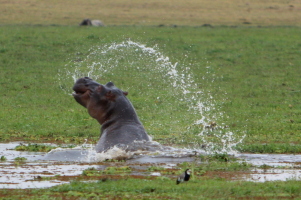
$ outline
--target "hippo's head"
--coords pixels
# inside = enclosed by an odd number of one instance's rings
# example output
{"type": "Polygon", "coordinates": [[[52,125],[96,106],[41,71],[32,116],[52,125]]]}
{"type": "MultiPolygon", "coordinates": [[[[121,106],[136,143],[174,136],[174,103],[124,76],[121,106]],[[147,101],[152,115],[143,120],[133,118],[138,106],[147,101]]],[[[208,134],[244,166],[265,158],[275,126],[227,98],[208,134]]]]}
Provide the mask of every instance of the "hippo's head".
{"type": "Polygon", "coordinates": [[[78,25],[83,26],[88,26],[92,25],[91,20],[89,19],[85,19],[78,25]]]}
{"type": "Polygon", "coordinates": [[[81,78],[76,81],[73,87],[74,92],[73,95],[76,101],[83,106],[86,107],[90,99],[91,93],[95,91],[100,85],[100,84],[94,81],[91,78],[87,77],[83,77],[85,78],[81,78]]]}
{"type": "Polygon", "coordinates": [[[112,114],[110,110],[113,110],[115,107],[118,111],[130,107],[127,105],[131,103],[125,97],[128,93],[121,90],[116,87],[111,81],[106,84],[102,85],[93,80],[88,77],[84,77],[77,80],[73,88],[74,92],[73,95],[76,101],[87,109],[89,114],[94,118],[98,120],[102,124],[112,114]]]}

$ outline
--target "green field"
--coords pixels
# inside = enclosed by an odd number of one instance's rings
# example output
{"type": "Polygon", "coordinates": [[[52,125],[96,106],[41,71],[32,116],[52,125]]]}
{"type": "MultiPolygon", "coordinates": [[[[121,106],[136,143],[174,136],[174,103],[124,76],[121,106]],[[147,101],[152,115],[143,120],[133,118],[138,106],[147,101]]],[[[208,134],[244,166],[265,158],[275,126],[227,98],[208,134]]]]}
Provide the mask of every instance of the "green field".
{"type": "Polygon", "coordinates": [[[300,199],[300,182],[298,181],[277,182],[259,183],[256,184],[251,182],[230,182],[220,179],[190,181],[189,183],[181,185],[175,185],[174,181],[166,179],[161,180],[139,179],[132,179],[131,178],[117,181],[115,180],[100,181],[96,183],[86,183],[74,181],[72,183],[48,189],[17,190],[11,191],[13,190],[4,190],[0,191],[0,199],[2,195],[5,199],[21,199],[25,198],[36,199],[116,199],[183,199],[187,200],[192,199],[300,199]]]}
{"type": "Polygon", "coordinates": [[[301,152],[300,145],[300,78],[300,43],[298,39],[300,34],[300,28],[230,28],[226,27],[204,28],[182,27],[174,28],[160,27],[108,27],[104,28],[53,26],[1,26],[1,38],[1,85],[2,101],[0,135],[1,141],[23,140],[32,141],[47,141],[59,143],[82,143],[86,137],[93,143],[99,138],[99,124],[87,114],[86,110],[77,104],[71,95],[73,82],[72,75],[81,76],[75,73],[76,66],[86,77],[85,70],[95,62],[103,64],[101,69],[92,73],[100,83],[112,81],[120,88],[129,92],[129,97],[137,111],[140,118],[149,134],[162,144],[198,146],[206,141],[215,141],[214,132],[207,131],[202,137],[198,136],[206,124],[215,121],[220,128],[217,134],[226,134],[223,132],[232,132],[240,138],[246,135],[239,151],[258,152],[297,153],[301,152]],[[174,87],[168,71],[159,66],[155,55],[149,55],[141,50],[135,51],[135,46],[126,49],[122,52],[112,51],[104,55],[99,52],[113,44],[120,44],[129,41],[155,49],[164,58],[169,58],[168,67],[176,65],[179,74],[183,74],[185,83],[174,87]],[[190,109],[198,101],[204,103],[204,107],[210,109],[201,114],[190,109]],[[179,86],[184,86],[193,93],[184,95],[179,86]],[[203,116],[207,117],[204,124],[193,124],[203,116]],[[197,91],[203,94],[194,95],[197,91]],[[198,98],[196,102],[191,99],[198,98]]]}

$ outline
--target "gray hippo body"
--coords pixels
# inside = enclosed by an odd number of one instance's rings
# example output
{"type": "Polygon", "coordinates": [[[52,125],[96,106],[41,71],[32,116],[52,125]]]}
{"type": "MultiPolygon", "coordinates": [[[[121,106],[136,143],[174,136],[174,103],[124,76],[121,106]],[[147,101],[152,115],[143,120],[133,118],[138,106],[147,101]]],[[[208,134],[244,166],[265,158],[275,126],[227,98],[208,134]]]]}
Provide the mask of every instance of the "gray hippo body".
{"type": "Polygon", "coordinates": [[[99,20],[95,20],[85,19],[78,25],[83,26],[98,26],[100,27],[105,26],[103,22],[99,20]]]}
{"type": "Polygon", "coordinates": [[[96,152],[104,152],[115,146],[125,149],[135,141],[149,141],[149,137],[146,132],[136,113],[134,108],[130,101],[125,97],[128,93],[121,90],[114,86],[114,85],[111,81],[105,85],[100,84],[87,77],[77,80],[73,88],[74,91],[73,96],[78,103],[87,108],[89,114],[94,118],[102,125],[101,130],[101,135],[96,147],[96,152]]]}

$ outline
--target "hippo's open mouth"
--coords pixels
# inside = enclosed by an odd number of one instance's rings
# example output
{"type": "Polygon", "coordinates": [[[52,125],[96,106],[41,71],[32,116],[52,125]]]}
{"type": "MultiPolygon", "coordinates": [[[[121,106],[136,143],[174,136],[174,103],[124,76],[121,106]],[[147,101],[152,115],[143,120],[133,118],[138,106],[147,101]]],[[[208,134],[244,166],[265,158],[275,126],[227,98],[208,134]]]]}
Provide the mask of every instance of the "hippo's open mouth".
{"type": "Polygon", "coordinates": [[[85,107],[87,106],[89,99],[89,98],[91,91],[87,86],[83,85],[76,85],[78,86],[74,86],[73,90],[75,91],[72,94],[75,100],[80,104],[85,107]]]}
{"type": "Polygon", "coordinates": [[[76,81],[73,87],[73,91],[74,91],[72,94],[75,99],[77,102],[85,107],[87,106],[89,101],[91,92],[95,91],[95,90],[100,84],[88,77],[83,77],[85,78],[81,78],[76,81]]]}
{"type": "Polygon", "coordinates": [[[77,80],[73,88],[74,91],[73,96],[79,95],[83,95],[84,94],[88,91],[92,92],[91,91],[91,89],[92,89],[96,86],[94,85],[99,85],[99,83],[95,82],[91,79],[88,77],[83,77],[85,78],[81,78],[77,80]]]}
{"type": "Polygon", "coordinates": [[[77,95],[81,95],[87,92],[87,91],[91,91],[88,89],[82,89],[80,90],[74,90],[74,92],[72,94],[73,96],[77,95]]]}
{"type": "Polygon", "coordinates": [[[88,88],[89,87],[83,86],[79,87],[75,87],[73,88],[74,92],[72,94],[75,98],[79,98],[84,95],[92,91],[88,88]]]}

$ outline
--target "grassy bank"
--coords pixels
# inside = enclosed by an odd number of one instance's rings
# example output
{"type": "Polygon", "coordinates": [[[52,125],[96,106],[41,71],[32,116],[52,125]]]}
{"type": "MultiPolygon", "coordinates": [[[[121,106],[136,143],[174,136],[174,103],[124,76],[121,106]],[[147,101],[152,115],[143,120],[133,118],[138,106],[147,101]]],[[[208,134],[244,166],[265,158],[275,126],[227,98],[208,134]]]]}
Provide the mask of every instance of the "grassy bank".
{"type": "Polygon", "coordinates": [[[292,180],[284,182],[271,182],[263,183],[241,182],[231,182],[220,179],[210,179],[212,180],[201,179],[193,181],[189,181],[189,183],[180,185],[175,185],[175,181],[167,179],[162,180],[158,179],[151,180],[147,179],[131,179],[115,180],[109,180],[92,183],[73,182],[68,184],[57,186],[50,189],[14,190],[0,190],[0,198],[3,197],[5,199],[8,195],[10,199],[21,199],[25,198],[38,199],[241,199],[300,199],[300,182],[292,180]]]}
{"type": "MultiPolygon", "coordinates": [[[[157,51],[169,59],[172,64],[178,63],[177,68],[181,73],[188,67],[196,88],[191,91],[202,91],[204,95],[196,96],[204,99],[212,97],[213,106],[217,110],[206,111],[207,118],[238,135],[247,135],[240,150],[251,152],[279,152],[277,149],[294,145],[293,153],[300,153],[301,106],[300,101],[300,50],[301,44],[298,39],[301,32],[300,28],[231,28],[225,27],[207,28],[179,27],[175,28],[161,27],[108,27],[104,28],[59,26],[0,26],[0,54],[1,106],[0,139],[5,142],[14,140],[45,141],[68,143],[82,143],[86,137],[93,144],[99,136],[99,125],[87,114],[85,109],[79,106],[66,91],[71,92],[72,79],[62,72],[78,59],[85,60],[90,53],[89,49],[130,40],[153,48],[156,44],[157,51]],[[263,150],[262,144],[271,144],[267,151],[263,150]],[[62,91],[62,86],[67,89],[62,91]]],[[[203,143],[203,139],[197,136],[204,127],[200,125],[194,125],[195,121],[201,118],[201,114],[195,114],[190,110],[186,99],[181,101],[182,95],[177,88],[173,88],[169,82],[164,82],[165,76],[148,68],[156,64],[152,59],[139,61],[134,53],[123,58],[122,54],[118,58],[108,54],[122,66],[127,66],[132,62],[134,67],[112,69],[109,73],[101,72],[98,81],[102,83],[113,81],[119,88],[129,91],[129,96],[148,132],[158,141],[164,144],[186,145],[190,144],[203,143]],[[140,71],[136,70],[139,65],[140,71]]],[[[208,140],[214,138],[210,130],[205,136],[208,140]]]]}

